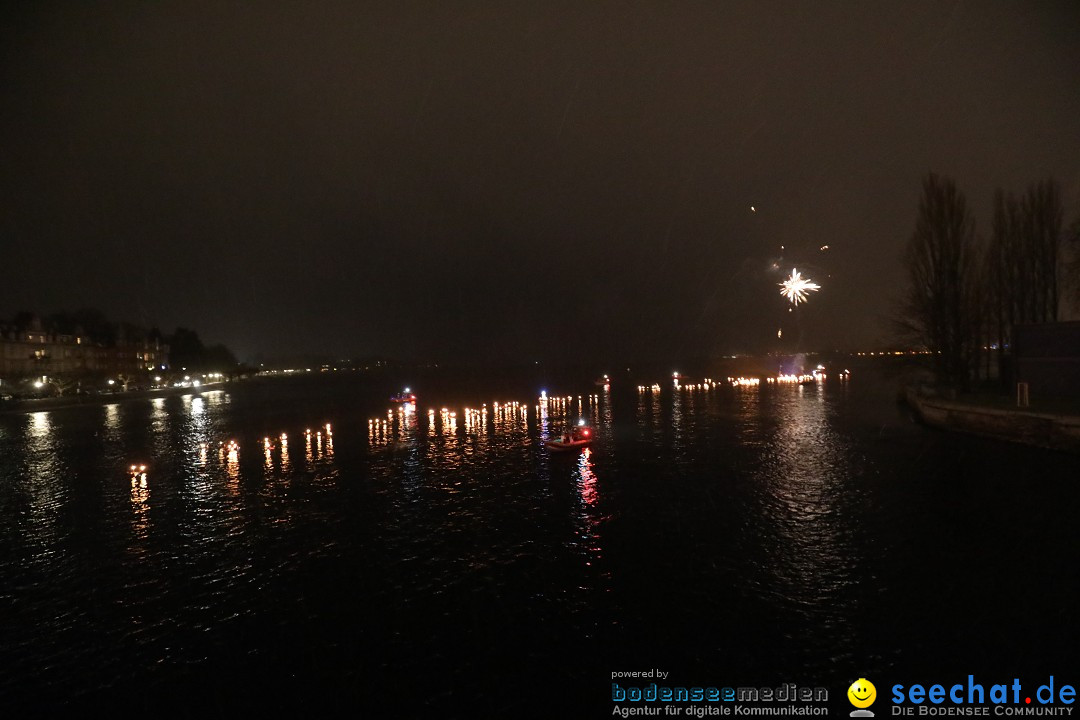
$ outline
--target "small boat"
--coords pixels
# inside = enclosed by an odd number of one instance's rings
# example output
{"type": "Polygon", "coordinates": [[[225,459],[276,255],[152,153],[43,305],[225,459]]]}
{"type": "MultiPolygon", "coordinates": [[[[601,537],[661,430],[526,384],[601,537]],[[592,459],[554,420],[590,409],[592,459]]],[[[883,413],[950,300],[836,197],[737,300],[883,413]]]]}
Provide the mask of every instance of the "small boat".
{"type": "Polygon", "coordinates": [[[544,442],[545,447],[551,450],[558,451],[564,451],[575,450],[592,445],[593,437],[591,428],[584,426],[579,426],[574,428],[571,432],[564,433],[557,438],[548,440],[544,442]]]}
{"type": "Polygon", "coordinates": [[[409,388],[405,388],[403,392],[398,393],[390,397],[390,402],[401,403],[411,403],[415,404],[417,402],[417,398],[415,394],[411,392],[409,388]]]}
{"type": "Polygon", "coordinates": [[[607,386],[611,384],[610,378],[606,373],[601,377],[596,379],[593,383],[597,386],[607,386]]]}
{"type": "Polygon", "coordinates": [[[555,451],[566,451],[579,449],[591,445],[591,439],[575,440],[565,441],[561,439],[545,441],[544,445],[549,449],[555,451]]]}

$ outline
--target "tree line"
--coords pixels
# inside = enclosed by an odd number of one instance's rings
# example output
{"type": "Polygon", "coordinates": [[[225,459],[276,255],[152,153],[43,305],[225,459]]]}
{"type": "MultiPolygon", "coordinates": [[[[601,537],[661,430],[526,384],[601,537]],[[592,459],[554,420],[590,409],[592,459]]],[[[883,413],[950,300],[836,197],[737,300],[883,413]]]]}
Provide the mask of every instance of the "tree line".
{"type": "Polygon", "coordinates": [[[1061,186],[1052,178],[1033,183],[1019,196],[998,189],[994,195],[990,238],[979,236],[965,196],[951,179],[930,172],[923,181],[915,229],[907,244],[904,257],[908,283],[894,322],[904,340],[924,346],[929,352],[937,382],[956,390],[968,390],[984,359],[989,373],[991,358],[996,357],[999,377],[1005,382],[1009,380],[1014,332],[1016,325],[1058,321],[1064,301],[1080,300],[1080,218],[1064,229],[1061,186]]]}

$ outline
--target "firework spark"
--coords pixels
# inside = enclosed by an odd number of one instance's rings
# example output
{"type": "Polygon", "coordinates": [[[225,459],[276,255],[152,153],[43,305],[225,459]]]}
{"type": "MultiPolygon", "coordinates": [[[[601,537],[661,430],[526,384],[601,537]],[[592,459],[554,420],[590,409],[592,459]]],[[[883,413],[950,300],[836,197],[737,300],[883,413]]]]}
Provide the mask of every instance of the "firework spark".
{"type": "Polygon", "coordinates": [[[792,302],[796,306],[801,302],[806,302],[808,298],[807,293],[819,290],[820,286],[809,279],[801,276],[797,269],[793,268],[791,276],[783,282],[779,284],[781,288],[781,294],[792,302]]]}

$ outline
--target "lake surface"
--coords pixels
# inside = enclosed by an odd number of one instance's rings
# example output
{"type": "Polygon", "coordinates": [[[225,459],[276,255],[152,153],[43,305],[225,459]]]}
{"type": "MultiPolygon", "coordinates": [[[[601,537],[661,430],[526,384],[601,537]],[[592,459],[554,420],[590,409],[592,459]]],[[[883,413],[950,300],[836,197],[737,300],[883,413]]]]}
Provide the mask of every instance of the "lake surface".
{"type": "Polygon", "coordinates": [[[402,414],[386,400],[400,385],[346,373],[248,381],[201,393],[0,417],[0,706],[9,711],[109,710],[197,714],[349,712],[381,717],[516,716],[610,717],[611,672],[661,668],[675,685],[824,685],[839,704],[851,680],[871,677],[881,693],[893,682],[947,682],[982,673],[991,682],[1074,674],[1077,667],[1080,540],[1080,461],[1074,456],[924,429],[895,400],[895,386],[867,372],[818,384],[692,389],[658,377],[659,390],[581,383],[543,388],[525,376],[426,377],[416,413],[402,414]],[[545,450],[541,440],[581,416],[597,429],[591,450],[563,455],[545,450]]]}

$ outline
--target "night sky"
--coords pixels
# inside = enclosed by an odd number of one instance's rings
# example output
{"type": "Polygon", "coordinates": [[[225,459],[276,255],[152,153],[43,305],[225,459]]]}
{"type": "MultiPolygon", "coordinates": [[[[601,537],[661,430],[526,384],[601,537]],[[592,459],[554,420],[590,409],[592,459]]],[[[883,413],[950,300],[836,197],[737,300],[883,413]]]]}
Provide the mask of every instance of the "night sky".
{"type": "Polygon", "coordinates": [[[243,359],[306,352],[444,360],[495,356],[511,361],[655,359],[770,349],[780,326],[807,349],[862,349],[886,340],[886,317],[902,286],[901,249],[914,227],[921,177],[931,170],[953,177],[972,203],[979,231],[987,235],[993,189],[1018,191],[1049,175],[1061,181],[1069,223],[1080,211],[1080,2],[499,2],[25,3],[0,29],[0,184],[0,316],[86,307],[147,326],[196,328],[206,342],[225,342],[243,359]],[[823,285],[794,319],[778,291],[783,271],[796,267],[823,285]]]}

